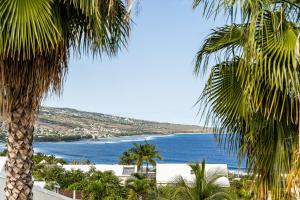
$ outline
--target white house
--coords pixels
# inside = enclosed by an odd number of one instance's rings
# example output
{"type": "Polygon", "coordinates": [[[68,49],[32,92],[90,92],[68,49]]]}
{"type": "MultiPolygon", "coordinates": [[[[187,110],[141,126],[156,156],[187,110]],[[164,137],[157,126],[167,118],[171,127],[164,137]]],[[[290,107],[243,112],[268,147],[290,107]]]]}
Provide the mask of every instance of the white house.
{"type": "MultiPolygon", "coordinates": [[[[174,180],[180,176],[182,176],[185,180],[189,182],[193,182],[195,177],[189,165],[187,164],[157,164],[156,169],[156,180],[158,185],[163,185],[174,182],[174,180]]],[[[213,174],[217,174],[222,176],[215,181],[216,184],[221,186],[222,187],[229,187],[230,185],[229,181],[228,176],[227,164],[205,164],[205,170],[206,178],[210,178],[213,174]]]]}
{"type": "MultiPolygon", "coordinates": [[[[41,187],[40,188],[40,184],[34,184],[33,191],[33,200],[72,200],[72,199],[59,194],[45,189],[41,187]]],[[[5,167],[6,157],[0,157],[0,200],[5,200],[5,195],[4,191],[6,179],[5,176],[5,167]]]]}

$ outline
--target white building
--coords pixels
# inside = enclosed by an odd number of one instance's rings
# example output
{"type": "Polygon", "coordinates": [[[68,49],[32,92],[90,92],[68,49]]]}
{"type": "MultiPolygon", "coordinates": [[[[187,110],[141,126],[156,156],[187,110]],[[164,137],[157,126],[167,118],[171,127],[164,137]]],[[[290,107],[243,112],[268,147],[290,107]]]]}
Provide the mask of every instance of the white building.
{"type": "MultiPolygon", "coordinates": [[[[33,191],[33,200],[72,200],[72,199],[59,194],[45,189],[39,186],[41,184],[34,184],[33,191]]],[[[5,176],[5,167],[6,157],[0,157],[0,200],[5,200],[5,195],[4,191],[6,179],[5,176]]]]}
{"type": "MultiPolygon", "coordinates": [[[[165,185],[169,183],[172,183],[177,178],[181,176],[184,179],[189,182],[193,182],[195,177],[189,165],[187,164],[157,164],[156,169],[156,180],[158,185],[165,185]]],[[[205,164],[205,170],[206,178],[209,179],[213,174],[217,174],[221,176],[221,177],[216,180],[215,183],[220,186],[223,187],[229,187],[230,185],[229,181],[228,176],[227,164],[205,164]]]]}
{"type": "MultiPolygon", "coordinates": [[[[177,177],[182,176],[185,180],[189,182],[193,182],[195,177],[189,165],[187,164],[157,164],[156,169],[156,181],[158,185],[163,185],[174,182],[177,177]]],[[[63,165],[62,167],[66,170],[80,170],[84,172],[88,172],[92,167],[99,171],[111,171],[115,175],[120,178],[123,182],[133,174],[137,172],[137,167],[133,165],[119,165],[99,164],[94,165],[63,165]]],[[[214,182],[222,187],[229,187],[230,185],[228,177],[228,173],[227,164],[206,164],[205,169],[206,177],[209,179],[212,174],[217,174],[221,177],[214,182]]],[[[33,189],[34,196],[34,200],[69,200],[71,199],[48,190],[42,188],[44,183],[36,182],[33,189]]],[[[6,157],[0,157],[0,191],[4,191],[5,181],[4,168],[6,157]]],[[[0,200],[4,200],[4,192],[0,192],[0,200]]]]}
{"type": "MultiPolygon", "coordinates": [[[[182,176],[186,180],[190,182],[194,182],[194,176],[189,165],[187,164],[157,164],[156,169],[156,180],[158,185],[163,185],[174,182],[177,177],[182,176]]],[[[104,172],[105,171],[112,171],[114,175],[118,176],[120,178],[124,181],[132,174],[137,172],[137,167],[132,165],[129,166],[123,165],[95,164],[97,165],[63,165],[64,170],[80,170],[84,172],[89,171],[91,167],[94,167],[96,170],[104,172]]],[[[223,187],[229,187],[230,185],[228,177],[228,173],[227,164],[206,164],[205,169],[206,177],[209,179],[211,175],[216,174],[221,177],[216,180],[215,183],[223,187]]]]}

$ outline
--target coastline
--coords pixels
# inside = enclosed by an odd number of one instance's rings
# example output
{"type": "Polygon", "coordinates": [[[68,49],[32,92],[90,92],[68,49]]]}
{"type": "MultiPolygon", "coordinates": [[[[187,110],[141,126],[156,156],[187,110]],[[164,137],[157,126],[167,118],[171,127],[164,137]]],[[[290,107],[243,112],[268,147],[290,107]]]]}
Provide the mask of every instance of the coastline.
{"type": "MultiPolygon", "coordinates": [[[[34,142],[72,142],[89,141],[93,141],[97,142],[98,141],[102,141],[114,139],[119,139],[131,137],[143,137],[147,139],[147,137],[158,137],[163,136],[182,135],[188,135],[211,134],[215,134],[211,132],[187,132],[185,133],[154,133],[134,134],[114,135],[112,135],[103,137],[99,137],[94,139],[91,137],[86,137],[81,135],[77,135],[68,137],[69,136],[51,137],[47,137],[47,136],[40,138],[34,138],[34,142]]],[[[4,140],[0,140],[0,143],[6,143],[6,141],[4,140]]]]}
{"type": "MultiPolygon", "coordinates": [[[[186,133],[154,133],[134,134],[114,135],[112,135],[103,137],[99,137],[94,139],[91,137],[86,137],[78,135],[77,135],[74,137],[68,137],[64,136],[53,138],[55,137],[48,137],[46,136],[42,138],[34,138],[34,142],[72,142],[89,141],[93,141],[97,142],[98,141],[103,141],[107,140],[124,138],[133,137],[145,137],[146,141],[147,139],[147,137],[158,137],[163,136],[182,135],[190,135],[209,134],[215,134],[211,132],[188,132],[186,133]]],[[[4,141],[0,141],[0,143],[3,142],[4,144],[4,141]]]]}

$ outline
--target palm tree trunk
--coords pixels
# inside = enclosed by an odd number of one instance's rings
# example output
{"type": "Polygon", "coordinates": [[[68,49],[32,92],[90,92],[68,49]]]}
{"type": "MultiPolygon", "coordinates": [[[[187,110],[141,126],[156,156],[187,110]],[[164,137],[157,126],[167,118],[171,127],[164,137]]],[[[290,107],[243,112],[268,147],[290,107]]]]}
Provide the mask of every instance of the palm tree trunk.
{"type": "Polygon", "coordinates": [[[33,183],[31,171],[32,167],[32,162],[33,150],[32,146],[34,126],[33,125],[33,111],[30,107],[21,105],[16,102],[9,117],[8,126],[8,130],[9,132],[7,145],[8,155],[5,168],[6,170],[6,181],[5,194],[7,200],[31,200],[33,196],[32,191],[33,183]]]}
{"type": "Polygon", "coordinates": [[[300,158],[300,96],[299,94],[298,99],[299,104],[298,107],[298,155],[300,158]]]}
{"type": "MultiPolygon", "coordinates": [[[[298,95],[299,106],[298,109],[298,152],[296,154],[296,162],[300,162],[300,95],[298,95]]],[[[297,177],[297,175],[296,176],[293,181],[293,186],[295,193],[295,197],[296,199],[300,199],[300,177],[297,177]]],[[[293,170],[295,170],[295,174],[298,174],[297,171],[297,166],[298,166],[296,163],[296,168],[293,170]]],[[[299,36],[300,38],[300,33],[299,36]]]]}
{"type": "Polygon", "coordinates": [[[259,187],[258,190],[259,188],[258,195],[258,199],[261,200],[267,200],[268,196],[268,194],[265,188],[263,183],[260,183],[259,187]]]}

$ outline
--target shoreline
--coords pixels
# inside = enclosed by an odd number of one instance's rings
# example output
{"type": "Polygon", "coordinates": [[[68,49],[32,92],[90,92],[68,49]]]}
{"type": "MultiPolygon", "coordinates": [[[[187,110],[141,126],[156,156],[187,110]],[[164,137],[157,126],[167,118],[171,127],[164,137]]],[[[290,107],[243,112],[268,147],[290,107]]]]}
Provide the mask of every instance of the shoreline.
{"type": "MultiPolygon", "coordinates": [[[[131,137],[140,137],[143,138],[144,136],[146,141],[147,139],[147,137],[158,137],[165,136],[184,135],[198,135],[202,134],[205,135],[207,134],[212,135],[215,133],[209,132],[187,132],[185,133],[153,133],[137,134],[117,135],[113,136],[115,135],[104,137],[100,137],[96,139],[92,139],[91,137],[83,137],[79,135],[77,137],[73,136],[65,137],[67,136],[57,137],[46,137],[48,136],[41,138],[38,139],[36,138],[35,137],[33,142],[43,143],[44,142],[75,142],[88,141],[93,142],[109,140],[115,139],[119,139],[131,137]]],[[[5,144],[6,142],[7,141],[1,140],[0,139],[0,144],[5,144]]]]}
{"type": "Polygon", "coordinates": [[[197,132],[193,133],[161,133],[157,134],[153,133],[146,134],[128,135],[123,135],[111,136],[94,139],[87,138],[83,138],[71,140],[65,140],[62,138],[59,140],[54,140],[56,141],[44,139],[40,141],[38,140],[34,140],[34,142],[40,142],[38,143],[49,142],[82,142],[86,141],[93,142],[103,142],[107,140],[112,140],[116,139],[129,138],[142,137],[140,138],[146,137],[144,138],[147,142],[147,137],[162,137],[166,136],[183,135],[212,135],[215,133],[210,133],[202,132],[196,133],[197,132]]]}
{"type": "Polygon", "coordinates": [[[40,140],[34,139],[34,142],[40,142],[38,143],[45,142],[71,142],[90,141],[95,141],[93,142],[109,140],[114,139],[124,138],[133,137],[158,137],[163,136],[182,135],[194,135],[205,134],[209,134],[211,135],[215,133],[201,132],[190,132],[188,133],[158,133],[140,134],[133,134],[135,135],[130,134],[126,135],[120,135],[104,137],[100,137],[96,139],[86,138],[70,139],[64,138],[60,138],[52,140],[52,136],[51,139],[46,138],[48,137],[43,138],[40,140]]]}

